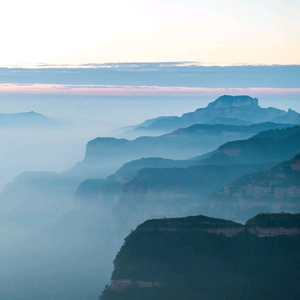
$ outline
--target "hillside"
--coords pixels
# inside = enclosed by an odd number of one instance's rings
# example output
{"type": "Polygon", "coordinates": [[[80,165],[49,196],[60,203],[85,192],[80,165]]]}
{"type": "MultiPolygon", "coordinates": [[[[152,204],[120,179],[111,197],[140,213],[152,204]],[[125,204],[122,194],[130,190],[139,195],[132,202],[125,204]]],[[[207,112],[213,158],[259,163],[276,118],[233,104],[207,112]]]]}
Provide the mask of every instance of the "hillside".
{"type": "Polygon", "coordinates": [[[113,173],[122,165],[127,162],[145,157],[159,157],[180,160],[185,160],[191,157],[209,152],[216,149],[221,145],[229,141],[246,139],[264,130],[289,127],[292,125],[286,124],[279,124],[268,122],[246,126],[228,125],[217,124],[213,125],[194,125],[190,127],[177,130],[169,134],[156,137],[143,137],[130,141],[125,139],[105,138],[97,138],[89,142],[86,147],[86,154],[84,160],[76,165],[70,172],[81,174],[85,173],[90,174],[95,171],[99,173],[100,168],[106,176],[113,173]]]}
{"type": "Polygon", "coordinates": [[[230,221],[202,216],[188,217],[176,219],[163,219],[149,220],[140,225],[127,237],[114,262],[114,270],[112,274],[111,283],[102,293],[101,300],[139,300],[162,299],[166,300],[195,299],[215,300],[224,299],[258,299],[262,300],[281,299],[298,299],[300,292],[299,278],[300,274],[300,214],[260,214],[247,222],[246,226],[230,221]],[[253,231],[254,226],[258,228],[267,226],[278,234],[262,236],[253,231]],[[278,232],[284,223],[286,232],[278,232]],[[298,232],[292,231],[296,228],[298,232]]]}
{"type": "Polygon", "coordinates": [[[246,140],[242,140],[229,142],[221,146],[207,158],[203,160],[203,164],[228,164],[251,163],[264,163],[268,161],[279,162],[290,159],[300,152],[300,126],[297,126],[288,128],[267,130],[261,132],[246,140]]]}
{"type": "Polygon", "coordinates": [[[208,166],[192,166],[185,168],[145,168],[138,171],[137,176],[123,186],[123,191],[113,210],[114,220],[117,231],[123,234],[148,218],[161,217],[176,217],[186,215],[203,200],[214,192],[219,190],[225,183],[229,183],[245,174],[270,168],[273,164],[254,165],[208,166]]]}
{"type": "Polygon", "coordinates": [[[210,103],[204,108],[200,108],[193,112],[183,114],[181,117],[174,118],[170,119],[162,118],[147,126],[147,131],[171,131],[176,129],[190,126],[194,124],[203,124],[219,117],[234,118],[240,119],[252,123],[268,122],[278,117],[284,116],[286,113],[285,111],[270,107],[271,108],[263,108],[258,105],[258,99],[247,96],[236,96],[224,95],[210,103]]]}
{"type": "Polygon", "coordinates": [[[299,212],[300,206],[300,156],[299,154],[292,159],[277,165],[271,169],[247,175],[231,183],[226,185],[219,191],[213,194],[206,202],[201,204],[195,211],[195,215],[200,212],[213,216],[229,217],[236,220],[246,220],[249,216],[259,212],[276,212],[280,211],[299,212]]]}

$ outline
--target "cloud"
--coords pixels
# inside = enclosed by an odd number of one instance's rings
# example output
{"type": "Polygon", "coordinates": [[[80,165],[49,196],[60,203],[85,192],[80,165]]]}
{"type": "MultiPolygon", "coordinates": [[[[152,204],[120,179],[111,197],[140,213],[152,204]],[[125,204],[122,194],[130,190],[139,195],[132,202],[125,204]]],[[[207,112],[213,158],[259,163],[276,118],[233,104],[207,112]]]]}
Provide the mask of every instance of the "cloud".
{"type": "Polygon", "coordinates": [[[300,65],[293,65],[229,66],[222,67],[218,66],[203,66],[193,62],[172,62],[170,63],[159,62],[155,63],[123,63],[101,64],[93,64],[74,66],[66,65],[62,67],[44,64],[43,67],[30,69],[26,68],[0,68],[0,83],[22,84],[26,83],[31,84],[85,85],[134,86],[188,87],[225,88],[229,87],[242,88],[300,88],[300,65]]]}
{"type": "Polygon", "coordinates": [[[280,88],[217,88],[195,87],[188,87],[176,86],[172,87],[152,86],[136,86],[114,85],[69,85],[47,84],[11,84],[8,83],[4,84],[0,84],[0,93],[23,94],[51,94],[74,95],[105,96],[186,96],[221,95],[225,94],[238,95],[244,94],[251,95],[264,95],[262,94],[271,95],[300,95],[300,88],[290,88],[286,89],[280,88]]]}

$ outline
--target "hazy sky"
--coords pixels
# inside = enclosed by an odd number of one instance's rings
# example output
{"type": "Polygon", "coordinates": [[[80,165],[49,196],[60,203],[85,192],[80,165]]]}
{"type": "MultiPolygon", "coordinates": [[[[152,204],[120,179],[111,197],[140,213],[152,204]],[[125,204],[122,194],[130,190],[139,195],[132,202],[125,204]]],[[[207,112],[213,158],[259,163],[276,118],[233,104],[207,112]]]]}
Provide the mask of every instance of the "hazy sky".
{"type": "Polygon", "coordinates": [[[0,22],[1,33],[0,66],[9,66],[13,65],[32,66],[40,63],[53,64],[73,64],[119,62],[196,61],[202,64],[224,65],[241,64],[300,64],[300,0],[271,1],[267,0],[212,0],[208,1],[180,0],[165,1],[149,0],[112,0],[108,1],[90,0],[81,1],[75,0],[53,0],[49,1],[27,0],[10,0],[2,3],[0,22]]]}
{"type": "Polygon", "coordinates": [[[287,66],[246,66],[212,67],[192,65],[184,63],[118,63],[84,66],[77,68],[0,68],[0,113],[11,113],[34,110],[45,115],[83,123],[94,123],[104,128],[102,132],[110,128],[141,122],[145,119],[162,115],[179,115],[205,106],[211,101],[224,94],[237,95],[248,95],[259,98],[262,107],[273,106],[284,109],[292,108],[300,111],[300,66],[295,65],[287,66]]]}

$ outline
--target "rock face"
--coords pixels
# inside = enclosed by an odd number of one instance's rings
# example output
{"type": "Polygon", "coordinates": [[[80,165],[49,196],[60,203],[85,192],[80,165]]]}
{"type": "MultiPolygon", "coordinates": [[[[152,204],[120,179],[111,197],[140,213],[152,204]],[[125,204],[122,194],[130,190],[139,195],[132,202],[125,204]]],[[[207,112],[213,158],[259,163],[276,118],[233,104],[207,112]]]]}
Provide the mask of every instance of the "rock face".
{"type": "Polygon", "coordinates": [[[220,97],[212,103],[208,104],[207,108],[210,109],[216,109],[232,107],[242,107],[259,108],[258,102],[258,98],[253,98],[249,96],[233,96],[225,95],[220,97]]]}
{"type": "Polygon", "coordinates": [[[172,219],[149,220],[140,225],[126,239],[114,262],[114,270],[112,276],[111,286],[104,291],[100,299],[120,299],[124,300],[131,299],[142,300],[149,299],[266,299],[293,299],[300,295],[299,275],[300,257],[300,214],[293,214],[282,213],[278,214],[260,214],[250,220],[244,225],[235,222],[201,216],[172,219]]]}
{"type": "Polygon", "coordinates": [[[236,96],[224,95],[209,104],[206,108],[200,108],[193,112],[184,114],[179,118],[157,120],[146,128],[150,131],[154,131],[173,130],[189,126],[193,124],[203,124],[219,117],[236,118],[253,123],[266,122],[278,117],[284,116],[287,112],[273,108],[261,108],[258,104],[258,99],[247,96],[236,96]]]}
{"type": "Polygon", "coordinates": [[[264,130],[289,127],[292,125],[286,124],[264,123],[245,126],[216,124],[212,125],[197,124],[187,128],[180,129],[168,134],[156,137],[141,137],[131,141],[123,139],[107,138],[98,138],[91,141],[87,144],[85,157],[82,163],[78,167],[98,165],[96,166],[103,168],[108,160],[111,164],[120,165],[135,159],[140,159],[143,157],[167,157],[173,159],[185,160],[185,159],[214,150],[221,145],[229,141],[246,139],[264,130]]]}
{"type": "Polygon", "coordinates": [[[84,206],[95,205],[107,207],[110,207],[116,203],[122,192],[123,185],[134,179],[139,171],[144,168],[155,168],[159,169],[164,168],[181,168],[199,164],[199,161],[185,160],[176,160],[150,157],[152,158],[144,158],[126,163],[112,175],[109,176],[105,179],[89,179],[85,180],[78,186],[75,197],[76,206],[84,206]]]}
{"type": "Polygon", "coordinates": [[[203,160],[203,164],[223,164],[246,163],[260,163],[273,161],[274,162],[281,162],[291,158],[300,152],[300,126],[296,126],[291,128],[268,130],[262,132],[246,140],[242,140],[229,142],[221,146],[209,157],[203,160]]]}
{"type": "Polygon", "coordinates": [[[247,175],[225,186],[219,191],[215,193],[208,199],[206,207],[203,205],[199,206],[194,212],[201,212],[215,216],[230,217],[234,219],[245,220],[252,214],[261,211],[269,212],[267,211],[277,212],[281,211],[298,212],[300,208],[300,153],[293,158],[293,159],[277,165],[268,170],[247,175]]]}
{"type": "Polygon", "coordinates": [[[124,232],[124,235],[132,228],[149,218],[176,217],[186,215],[204,199],[218,189],[223,186],[225,182],[231,182],[245,174],[267,169],[273,164],[268,164],[254,165],[210,166],[191,166],[187,168],[145,168],[139,171],[134,179],[124,185],[122,194],[113,211],[114,220],[118,232],[124,232]]]}
{"type": "Polygon", "coordinates": [[[284,115],[276,118],[272,120],[272,122],[279,123],[299,124],[300,124],[300,114],[295,111],[291,109],[289,109],[287,113],[284,115]]]}
{"type": "Polygon", "coordinates": [[[204,108],[200,108],[193,112],[183,114],[181,117],[161,117],[148,120],[141,124],[128,128],[133,130],[129,131],[124,127],[125,132],[120,136],[127,138],[127,137],[132,138],[140,136],[156,136],[163,133],[167,133],[178,129],[188,127],[195,124],[219,124],[246,125],[252,123],[258,123],[272,121],[273,119],[278,123],[290,123],[288,122],[282,122],[282,120],[295,120],[291,118],[290,113],[274,108],[263,108],[258,105],[258,99],[247,96],[236,96],[224,95],[209,104],[204,108]],[[282,117],[284,118],[282,119],[276,119],[282,117]]]}

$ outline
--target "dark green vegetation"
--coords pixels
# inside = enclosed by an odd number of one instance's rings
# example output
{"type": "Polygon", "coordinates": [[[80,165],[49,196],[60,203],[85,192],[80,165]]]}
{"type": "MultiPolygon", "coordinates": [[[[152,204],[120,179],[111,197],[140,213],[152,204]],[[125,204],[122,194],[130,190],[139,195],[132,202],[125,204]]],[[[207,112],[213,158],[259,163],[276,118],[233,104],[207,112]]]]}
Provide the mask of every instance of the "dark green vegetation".
{"type": "Polygon", "coordinates": [[[216,299],[259,299],[263,300],[284,299],[297,299],[300,295],[300,235],[290,235],[284,234],[262,237],[250,233],[251,226],[279,228],[284,227],[288,228],[297,224],[299,230],[300,214],[261,214],[250,220],[245,227],[240,224],[229,221],[201,216],[176,219],[150,220],[137,227],[126,239],[114,262],[115,269],[112,275],[111,286],[107,286],[99,299],[106,300],[149,300],[156,299],[161,300],[203,299],[207,300],[216,299]],[[218,234],[217,230],[224,230],[225,234],[218,234]]]}
{"type": "Polygon", "coordinates": [[[266,214],[261,213],[250,219],[246,222],[245,226],[249,228],[250,227],[256,227],[258,226],[262,228],[273,228],[277,227],[284,228],[299,228],[300,230],[300,217],[298,212],[298,214],[278,213],[279,214],[265,213],[266,214]]]}

